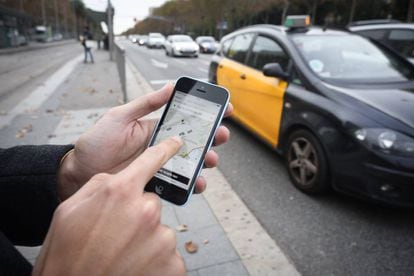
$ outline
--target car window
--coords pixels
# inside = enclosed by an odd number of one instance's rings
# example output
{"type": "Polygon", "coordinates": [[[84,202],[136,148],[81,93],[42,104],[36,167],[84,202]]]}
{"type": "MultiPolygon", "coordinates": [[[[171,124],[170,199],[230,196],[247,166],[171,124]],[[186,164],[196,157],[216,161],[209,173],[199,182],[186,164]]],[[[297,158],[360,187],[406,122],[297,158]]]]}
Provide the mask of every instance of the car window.
{"type": "Polygon", "coordinates": [[[270,63],[279,63],[282,68],[286,71],[288,65],[289,59],[287,55],[277,42],[267,37],[262,36],[258,36],[255,42],[248,60],[247,64],[250,66],[259,70],[262,70],[264,65],[270,63]]]}
{"type": "Polygon", "coordinates": [[[234,39],[229,39],[223,42],[222,43],[222,51],[223,55],[227,57],[228,51],[233,40],[234,39]]]}
{"type": "Polygon", "coordinates": [[[385,39],[385,35],[387,31],[388,30],[365,30],[356,32],[364,36],[369,37],[376,40],[381,40],[385,39]]]}
{"type": "Polygon", "coordinates": [[[230,47],[230,48],[227,53],[227,57],[239,62],[244,63],[251,43],[253,38],[253,34],[251,33],[247,33],[249,34],[242,34],[235,37],[233,42],[230,47]]]}
{"type": "Polygon", "coordinates": [[[401,54],[404,56],[409,57],[414,57],[414,30],[392,30],[389,34],[388,39],[386,42],[388,45],[396,50],[401,54]]]}

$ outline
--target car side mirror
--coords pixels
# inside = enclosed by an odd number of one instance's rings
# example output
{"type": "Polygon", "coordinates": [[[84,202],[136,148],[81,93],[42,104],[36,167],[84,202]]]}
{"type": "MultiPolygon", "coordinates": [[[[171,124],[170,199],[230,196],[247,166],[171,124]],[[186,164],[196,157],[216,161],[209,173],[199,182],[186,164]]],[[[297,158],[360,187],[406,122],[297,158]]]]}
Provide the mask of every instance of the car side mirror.
{"type": "Polygon", "coordinates": [[[287,80],[289,79],[290,75],[283,70],[279,63],[268,63],[270,64],[265,64],[262,70],[264,75],[266,76],[279,78],[286,81],[287,80]]]}

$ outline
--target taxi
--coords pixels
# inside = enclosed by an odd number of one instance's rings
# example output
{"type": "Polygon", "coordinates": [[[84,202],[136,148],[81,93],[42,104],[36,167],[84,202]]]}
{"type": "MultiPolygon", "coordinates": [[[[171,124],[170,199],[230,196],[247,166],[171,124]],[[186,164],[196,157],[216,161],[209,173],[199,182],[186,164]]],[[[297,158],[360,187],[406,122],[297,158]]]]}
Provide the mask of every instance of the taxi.
{"type": "Polygon", "coordinates": [[[285,26],[265,25],[256,25],[243,28],[227,35],[220,41],[220,50],[213,56],[209,70],[209,81],[228,88],[234,108],[233,118],[285,157],[287,169],[292,183],[300,190],[308,194],[320,194],[332,189],[352,195],[391,204],[414,207],[414,66],[404,58],[381,44],[350,32],[309,26],[309,16],[295,16],[286,18],[285,26]]]}

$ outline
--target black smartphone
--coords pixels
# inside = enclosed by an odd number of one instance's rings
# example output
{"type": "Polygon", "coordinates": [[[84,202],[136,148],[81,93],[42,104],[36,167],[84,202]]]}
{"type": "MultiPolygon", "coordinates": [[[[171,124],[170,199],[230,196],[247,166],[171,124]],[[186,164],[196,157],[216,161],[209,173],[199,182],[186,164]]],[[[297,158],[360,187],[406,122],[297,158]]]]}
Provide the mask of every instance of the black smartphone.
{"type": "Polygon", "coordinates": [[[145,187],[145,191],[157,193],[162,198],[177,205],[182,205],[186,203],[193,191],[196,180],[202,169],[205,155],[211,146],[217,129],[219,126],[229,102],[229,93],[225,88],[187,77],[181,77],[177,81],[172,95],[156,127],[150,142],[149,147],[156,144],[168,137],[175,136],[179,136],[183,139],[183,144],[178,153],[165,164],[156,174],[145,187]]]}

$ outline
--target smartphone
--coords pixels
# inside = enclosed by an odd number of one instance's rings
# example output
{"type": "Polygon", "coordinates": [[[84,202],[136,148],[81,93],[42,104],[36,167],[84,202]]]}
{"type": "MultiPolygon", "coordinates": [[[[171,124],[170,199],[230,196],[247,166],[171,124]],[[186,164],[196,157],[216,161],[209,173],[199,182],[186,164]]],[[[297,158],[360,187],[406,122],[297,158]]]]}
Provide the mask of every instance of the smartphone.
{"type": "Polygon", "coordinates": [[[177,81],[172,95],[155,129],[152,137],[150,141],[149,146],[155,145],[168,137],[176,136],[180,136],[183,141],[183,145],[177,154],[166,163],[155,175],[145,187],[145,191],[157,193],[161,198],[177,205],[184,205],[188,200],[193,191],[196,180],[202,169],[205,155],[212,145],[216,131],[219,126],[229,102],[229,93],[225,88],[187,77],[181,77],[177,81]]]}

